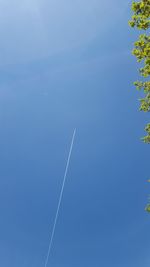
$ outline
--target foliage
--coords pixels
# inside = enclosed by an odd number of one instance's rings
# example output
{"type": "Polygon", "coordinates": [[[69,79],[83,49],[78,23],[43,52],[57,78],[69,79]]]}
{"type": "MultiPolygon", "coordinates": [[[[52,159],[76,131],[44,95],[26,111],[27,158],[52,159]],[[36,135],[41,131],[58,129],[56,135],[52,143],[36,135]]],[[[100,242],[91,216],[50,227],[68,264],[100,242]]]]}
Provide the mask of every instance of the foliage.
{"type": "Polygon", "coordinates": [[[143,137],[142,139],[145,143],[149,143],[150,145],[150,123],[146,125],[145,129],[147,133],[147,136],[143,137]]]}
{"type": "Polygon", "coordinates": [[[134,12],[134,16],[133,14],[132,19],[129,23],[131,27],[136,27],[141,30],[141,29],[145,30],[149,28],[150,24],[150,19],[149,21],[150,15],[150,0],[144,0],[137,2],[133,2],[132,5],[132,11],[134,12]]]}
{"type": "Polygon", "coordinates": [[[147,204],[147,206],[145,208],[146,211],[149,212],[150,212],[150,204],[147,204]]]}
{"type": "MultiPolygon", "coordinates": [[[[143,67],[139,69],[140,75],[144,78],[146,78],[150,76],[150,35],[145,33],[140,35],[138,40],[134,43],[134,48],[132,52],[132,53],[137,59],[138,63],[143,63],[143,67]]],[[[132,3],[132,8],[133,14],[132,18],[129,22],[129,25],[134,28],[135,27],[139,30],[141,30],[148,31],[150,27],[150,0],[143,0],[141,1],[132,3]]],[[[149,112],[150,110],[150,81],[146,80],[147,81],[137,81],[134,83],[136,87],[138,90],[142,90],[144,94],[144,97],[140,99],[140,111],[149,112]]],[[[144,142],[150,144],[150,123],[146,125],[145,130],[147,133],[147,135],[141,139],[144,141],[144,142]]]]}

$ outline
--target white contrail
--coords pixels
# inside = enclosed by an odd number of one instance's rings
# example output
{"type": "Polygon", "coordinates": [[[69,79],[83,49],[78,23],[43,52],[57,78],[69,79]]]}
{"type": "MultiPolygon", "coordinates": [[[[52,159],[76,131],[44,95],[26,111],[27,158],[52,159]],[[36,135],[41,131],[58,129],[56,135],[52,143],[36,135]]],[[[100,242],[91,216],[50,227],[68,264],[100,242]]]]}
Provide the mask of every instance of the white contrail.
{"type": "Polygon", "coordinates": [[[69,165],[72,151],[73,146],[76,132],[76,128],[73,133],[73,134],[70,147],[68,157],[66,166],[64,175],[63,180],[62,186],[60,194],[57,208],[55,218],[53,227],[51,236],[49,245],[47,254],[45,262],[45,267],[47,267],[48,262],[52,246],[53,242],[54,235],[57,221],[59,213],[59,211],[60,207],[63,194],[65,183],[67,175],[69,165]]]}

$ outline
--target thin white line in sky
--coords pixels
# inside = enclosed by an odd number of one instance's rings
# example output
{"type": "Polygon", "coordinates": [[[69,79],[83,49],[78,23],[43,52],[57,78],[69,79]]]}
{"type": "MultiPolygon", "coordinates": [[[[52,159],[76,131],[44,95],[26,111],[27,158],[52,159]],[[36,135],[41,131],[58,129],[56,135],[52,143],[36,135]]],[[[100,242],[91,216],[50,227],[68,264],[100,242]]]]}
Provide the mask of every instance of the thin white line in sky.
{"type": "Polygon", "coordinates": [[[59,213],[61,203],[64,189],[66,179],[69,166],[70,162],[70,161],[72,150],[74,143],[75,136],[76,132],[76,128],[73,133],[73,134],[70,147],[68,156],[67,161],[67,162],[64,175],[63,179],[62,186],[60,194],[57,208],[55,217],[53,226],[52,231],[52,232],[49,245],[47,254],[45,262],[45,267],[47,267],[48,262],[50,254],[52,248],[53,240],[55,232],[55,230],[56,226],[59,213]]]}

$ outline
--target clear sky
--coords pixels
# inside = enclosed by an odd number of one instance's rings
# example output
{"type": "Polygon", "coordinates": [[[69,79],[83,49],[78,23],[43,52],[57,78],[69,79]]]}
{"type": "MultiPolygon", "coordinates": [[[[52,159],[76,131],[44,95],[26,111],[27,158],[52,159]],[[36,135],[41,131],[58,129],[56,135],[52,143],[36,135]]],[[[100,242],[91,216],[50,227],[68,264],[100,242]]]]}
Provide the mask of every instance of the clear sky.
{"type": "Polygon", "coordinates": [[[144,127],[150,117],[138,111],[140,94],[135,89],[131,82],[138,79],[138,65],[135,59],[131,54],[132,45],[137,36],[136,31],[128,27],[128,20],[131,16],[129,2],[121,0],[106,1],[96,0],[78,0],[74,1],[66,0],[22,0],[8,1],[0,0],[0,149],[0,267],[44,267],[45,260],[65,167],[72,134],[75,127],[77,131],[63,198],[48,267],[150,267],[150,216],[144,210],[150,188],[146,181],[150,178],[149,157],[150,147],[139,140],[144,134],[144,127]]]}

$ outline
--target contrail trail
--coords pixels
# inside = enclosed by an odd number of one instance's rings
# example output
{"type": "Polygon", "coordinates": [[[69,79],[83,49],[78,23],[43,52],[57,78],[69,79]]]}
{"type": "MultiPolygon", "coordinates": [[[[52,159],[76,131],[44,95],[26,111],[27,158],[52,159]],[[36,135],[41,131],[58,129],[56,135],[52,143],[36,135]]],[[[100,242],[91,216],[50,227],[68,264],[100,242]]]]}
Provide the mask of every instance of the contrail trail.
{"type": "Polygon", "coordinates": [[[62,186],[60,194],[57,208],[55,217],[53,227],[51,236],[49,245],[47,254],[45,262],[45,267],[47,267],[48,262],[52,246],[53,242],[54,234],[55,234],[55,230],[56,226],[59,213],[59,211],[62,199],[65,183],[66,179],[69,166],[72,150],[74,142],[76,131],[76,130],[75,128],[73,134],[70,147],[68,157],[66,166],[64,175],[63,180],[62,186]]]}

